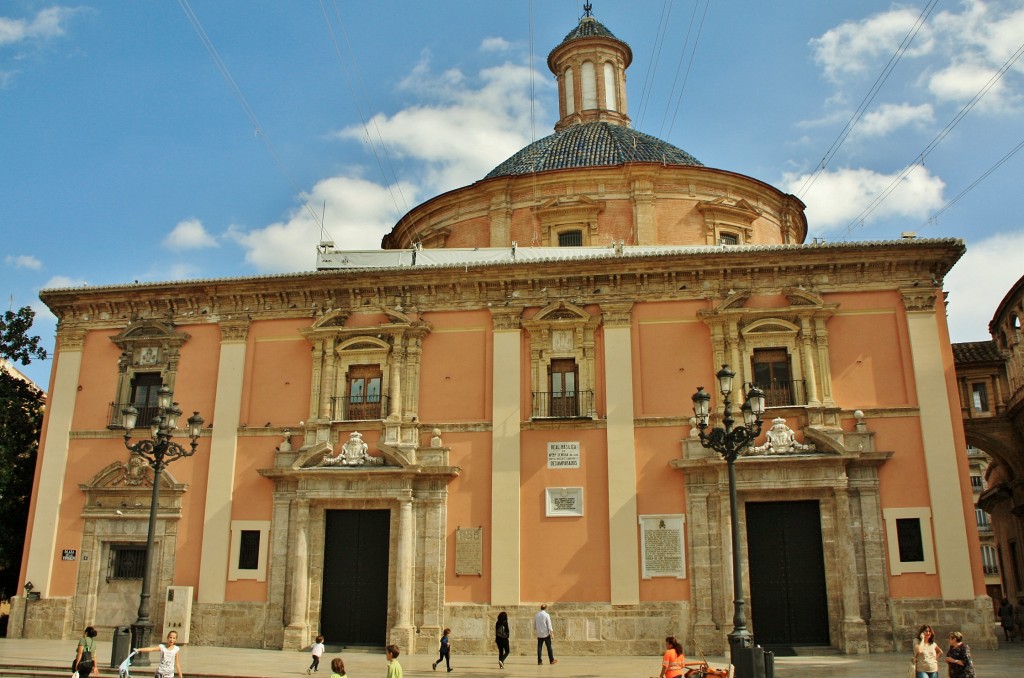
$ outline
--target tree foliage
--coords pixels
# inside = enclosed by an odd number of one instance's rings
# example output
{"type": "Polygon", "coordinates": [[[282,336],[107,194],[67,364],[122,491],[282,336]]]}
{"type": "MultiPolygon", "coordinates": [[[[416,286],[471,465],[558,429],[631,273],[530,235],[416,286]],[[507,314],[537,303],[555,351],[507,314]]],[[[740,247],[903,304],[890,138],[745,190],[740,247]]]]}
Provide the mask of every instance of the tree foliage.
{"type": "MultiPolygon", "coordinates": [[[[16,594],[23,549],[45,398],[43,392],[33,384],[5,370],[0,369],[0,505],[3,509],[4,529],[0,530],[0,593],[5,597],[16,594]]],[[[47,355],[45,350],[39,346],[40,338],[29,334],[35,314],[30,307],[24,307],[15,312],[7,311],[0,322],[0,358],[26,365],[34,358],[45,359],[47,355]]]]}

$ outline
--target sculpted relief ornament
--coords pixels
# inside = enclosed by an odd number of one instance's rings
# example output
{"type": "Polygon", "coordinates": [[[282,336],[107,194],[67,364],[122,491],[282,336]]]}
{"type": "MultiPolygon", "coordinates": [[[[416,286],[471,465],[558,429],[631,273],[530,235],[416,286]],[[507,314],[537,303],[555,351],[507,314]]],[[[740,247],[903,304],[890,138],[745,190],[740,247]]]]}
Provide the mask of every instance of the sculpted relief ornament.
{"type": "Polygon", "coordinates": [[[321,465],[328,466],[351,466],[383,464],[383,457],[376,457],[368,455],[368,446],[363,440],[360,432],[352,432],[348,440],[343,446],[339,454],[332,455],[333,450],[326,450],[321,465]]]}
{"type": "Polygon", "coordinates": [[[767,440],[763,445],[749,448],[748,455],[770,455],[795,454],[815,451],[814,445],[799,444],[796,440],[795,433],[788,426],[784,418],[779,417],[773,420],[773,424],[767,433],[767,440]]]}

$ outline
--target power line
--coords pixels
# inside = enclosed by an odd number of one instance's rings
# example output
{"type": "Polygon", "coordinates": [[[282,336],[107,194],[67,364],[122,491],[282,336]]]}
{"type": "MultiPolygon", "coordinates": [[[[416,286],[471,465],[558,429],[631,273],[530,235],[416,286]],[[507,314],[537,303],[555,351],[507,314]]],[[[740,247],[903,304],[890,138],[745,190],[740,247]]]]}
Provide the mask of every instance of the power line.
{"type": "Polygon", "coordinates": [[[381,174],[385,188],[387,189],[396,209],[400,213],[409,209],[381,133],[375,119],[371,114],[372,109],[365,87],[359,74],[351,44],[336,2],[332,3],[337,17],[339,28],[346,43],[357,81],[362,92],[362,98],[366,103],[367,110],[365,114],[361,105],[361,99],[354,86],[333,29],[329,15],[321,0],[320,5],[331,42],[333,46],[343,75],[356,108],[364,134],[381,174]],[[373,125],[384,159],[383,161],[371,136],[367,117],[373,125]],[[395,196],[396,189],[401,200],[401,206],[395,196]],[[390,180],[384,165],[392,174],[390,180]]]}
{"type": "Polygon", "coordinates": [[[644,80],[637,112],[637,128],[642,128],[645,113],[653,87],[653,83],[664,42],[664,37],[672,7],[672,0],[664,0],[654,43],[644,80]]]}
{"type": "Polygon", "coordinates": [[[980,101],[1024,53],[1024,42],[968,103],[964,105],[954,117],[911,163],[904,168],[882,193],[877,196],[846,228],[847,236],[858,225],[863,225],[864,221],[896,188],[918,165],[923,165],[925,159],[946,137],[955,127],[980,101]]]}
{"type": "MultiPolygon", "coordinates": [[[[672,120],[666,137],[670,137],[678,114],[694,59],[698,46],[704,23],[707,16],[711,0],[706,0],[704,9],[690,55],[683,81],[672,115],[672,120]]],[[[697,5],[695,1],[694,14],[696,13],[697,5]]],[[[691,16],[691,25],[692,27],[693,16],[691,16]]],[[[689,30],[688,28],[687,42],[689,35],[689,30]]],[[[663,118],[662,129],[664,126],[664,120],[663,118]]],[[[683,55],[681,53],[680,64],[683,55]]]]}
{"type": "Polygon", "coordinates": [[[939,216],[952,206],[1006,162],[1024,146],[1024,139],[979,177],[925,221],[919,228],[923,228],[929,224],[936,223],[939,216]]]}
{"type": "Polygon", "coordinates": [[[178,0],[180,5],[193,29],[208,52],[220,74],[234,94],[253,127],[255,135],[259,137],[296,194],[300,197],[306,210],[318,226],[324,231],[323,221],[312,208],[308,202],[302,197],[304,193],[292,176],[287,166],[277,152],[259,121],[254,110],[249,103],[231,74],[227,66],[220,56],[198,18],[190,6],[188,0],[178,0]]]}
{"type": "Polygon", "coordinates": [[[850,119],[819,162],[814,172],[806,178],[803,184],[795,194],[799,197],[803,197],[824,171],[826,167],[853,130],[897,65],[932,12],[938,0],[930,0],[919,15],[917,20],[889,60],[850,119]]]}

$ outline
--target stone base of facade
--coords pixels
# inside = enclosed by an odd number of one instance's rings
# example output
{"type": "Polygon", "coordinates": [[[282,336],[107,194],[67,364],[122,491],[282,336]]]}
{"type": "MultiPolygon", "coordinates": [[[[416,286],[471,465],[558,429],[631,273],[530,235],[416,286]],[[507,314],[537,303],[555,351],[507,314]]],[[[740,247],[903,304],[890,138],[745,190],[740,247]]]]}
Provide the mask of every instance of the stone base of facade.
{"type": "MultiPolygon", "coordinates": [[[[548,606],[554,628],[553,645],[555,655],[642,655],[661,654],[666,636],[675,635],[687,648],[691,646],[685,635],[690,605],[686,602],[653,602],[636,605],[618,605],[591,603],[555,603],[548,606]]],[[[503,610],[509,615],[510,647],[513,655],[530,656],[536,654],[536,635],[532,624],[540,605],[499,606],[446,604],[445,609],[445,626],[450,627],[462,653],[486,655],[497,652],[494,640],[494,626],[498,613],[503,610]]],[[[437,648],[440,636],[439,630],[420,628],[415,636],[416,652],[430,652],[437,648]]]]}
{"type": "Polygon", "coordinates": [[[936,642],[944,647],[948,644],[946,639],[949,632],[958,631],[963,633],[966,642],[974,649],[997,649],[997,641],[995,637],[991,597],[981,596],[970,600],[913,599],[899,599],[891,601],[893,629],[896,650],[909,650],[919,627],[924,624],[931,625],[936,635],[936,642]]]}
{"type": "MultiPolygon", "coordinates": [[[[190,635],[190,644],[212,646],[278,649],[282,647],[283,635],[286,631],[278,624],[268,624],[268,620],[272,618],[272,609],[264,603],[254,602],[230,602],[226,603],[193,603],[190,635]],[[268,626],[277,629],[269,643],[267,638],[268,626]]],[[[276,619],[281,620],[280,611],[276,619]]]]}
{"type": "Polygon", "coordinates": [[[7,638],[64,639],[81,635],[81,629],[75,630],[73,626],[73,612],[72,599],[68,597],[37,599],[29,600],[22,596],[15,596],[10,599],[11,606],[7,634],[7,638]]]}

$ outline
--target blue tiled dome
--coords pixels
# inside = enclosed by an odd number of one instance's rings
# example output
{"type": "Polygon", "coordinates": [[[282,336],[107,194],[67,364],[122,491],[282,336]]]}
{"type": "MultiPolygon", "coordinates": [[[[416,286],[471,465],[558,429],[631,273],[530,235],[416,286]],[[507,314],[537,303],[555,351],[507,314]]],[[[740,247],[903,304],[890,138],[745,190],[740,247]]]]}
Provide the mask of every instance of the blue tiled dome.
{"type": "Polygon", "coordinates": [[[524,148],[489,172],[485,178],[522,175],[552,170],[601,166],[615,166],[630,162],[654,162],[670,165],[704,166],[696,158],[679,148],[654,137],[623,126],[604,122],[595,122],[571,126],[535,142],[524,148]]]}
{"type": "Polygon", "coordinates": [[[568,42],[582,38],[593,37],[604,37],[621,41],[608,29],[598,21],[592,17],[584,17],[574,29],[570,31],[559,45],[555,49],[568,42]]]}

